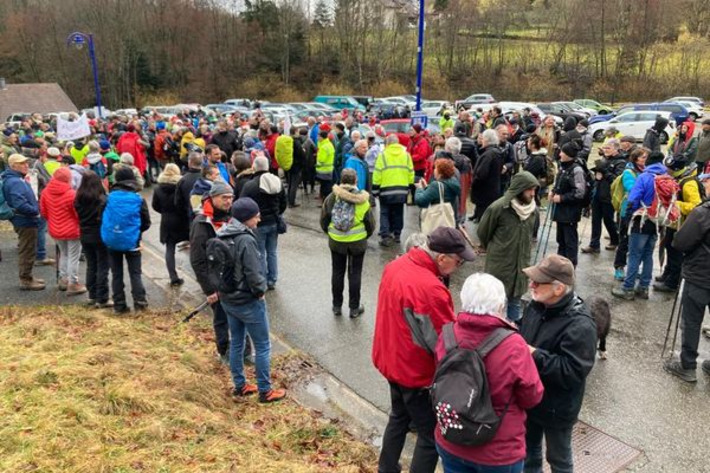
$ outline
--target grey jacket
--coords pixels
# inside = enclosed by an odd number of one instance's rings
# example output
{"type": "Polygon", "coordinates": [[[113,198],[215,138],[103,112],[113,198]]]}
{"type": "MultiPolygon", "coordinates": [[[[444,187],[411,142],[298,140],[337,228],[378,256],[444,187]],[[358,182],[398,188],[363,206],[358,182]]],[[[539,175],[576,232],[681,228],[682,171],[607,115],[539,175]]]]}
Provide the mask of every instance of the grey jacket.
{"type": "Polygon", "coordinates": [[[230,304],[241,305],[250,303],[262,297],[267,289],[266,277],[263,273],[260,254],[258,248],[256,238],[253,231],[237,220],[232,218],[228,223],[217,231],[216,236],[225,240],[232,240],[231,253],[233,269],[234,292],[220,293],[221,300],[230,304]]]}

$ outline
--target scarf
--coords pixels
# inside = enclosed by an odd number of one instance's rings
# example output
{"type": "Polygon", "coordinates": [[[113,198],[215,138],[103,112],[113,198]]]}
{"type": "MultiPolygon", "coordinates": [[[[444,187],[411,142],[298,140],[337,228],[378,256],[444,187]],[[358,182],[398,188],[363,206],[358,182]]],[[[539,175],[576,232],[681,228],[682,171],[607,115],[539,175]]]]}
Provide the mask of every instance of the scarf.
{"type": "Polygon", "coordinates": [[[511,199],[511,206],[522,222],[524,221],[532,215],[536,209],[536,204],[533,199],[529,204],[523,204],[516,198],[511,199]]]}

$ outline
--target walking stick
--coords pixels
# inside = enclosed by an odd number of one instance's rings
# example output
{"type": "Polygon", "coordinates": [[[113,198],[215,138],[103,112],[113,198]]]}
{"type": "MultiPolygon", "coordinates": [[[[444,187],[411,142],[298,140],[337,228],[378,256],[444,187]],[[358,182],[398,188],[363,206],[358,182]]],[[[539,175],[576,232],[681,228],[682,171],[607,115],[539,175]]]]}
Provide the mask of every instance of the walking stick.
{"type": "Polygon", "coordinates": [[[56,283],[59,284],[60,277],[59,273],[60,257],[61,257],[60,250],[58,244],[55,243],[55,256],[56,254],[55,271],[56,283]]]}
{"type": "Polygon", "coordinates": [[[550,203],[547,209],[545,221],[544,221],[541,232],[533,262],[533,265],[537,264],[540,254],[540,250],[543,249],[542,256],[543,258],[546,253],[550,235],[551,231],[552,221],[553,223],[552,217],[554,214],[554,203],[550,203]]]}
{"type": "Polygon", "coordinates": [[[675,346],[678,328],[680,317],[682,313],[682,301],[681,296],[685,281],[681,280],[678,291],[674,300],[671,313],[668,324],[661,356],[663,358],[665,354],[668,342],[670,336],[670,332],[673,320],[676,313],[676,307],[678,307],[678,316],[676,320],[675,330],[671,350],[671,356],[675,346]]]}
{"type": "Polygon", "coordinates": [[[188,322],[193,318],[201,311],[206,308],[209,304],[207,300],[205,300],[186,316],[182,321],[183,323],[187,323],[188,322]]]}

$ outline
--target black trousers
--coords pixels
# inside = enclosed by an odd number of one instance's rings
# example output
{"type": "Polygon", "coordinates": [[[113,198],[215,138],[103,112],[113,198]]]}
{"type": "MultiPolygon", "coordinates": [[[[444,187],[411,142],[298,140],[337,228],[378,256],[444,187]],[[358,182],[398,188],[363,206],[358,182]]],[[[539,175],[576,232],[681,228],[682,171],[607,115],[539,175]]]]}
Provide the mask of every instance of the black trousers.
{"type": "Polygon", "coordinates": [[[124,282],[123,261],[125,257],[128,268],[129,277],[131,285],[131,292],[134,303],[139,302],[146,302],[146,292],[142,280],[142,256],[140,251],[120,252],[109,250],[109,262],[112,275],[112,287],[114,306],[119,309],[127,307],[124,282]]]}
{"type": "Polygon", "coordinates": [[[169,275],[171,283],[177,281],[179,277],[176,270],[176,257],[175,259],[176,245],[178,243],[171,241],[166,241],[165,256],[166,265],[169,275]]]}
{"type": "Polygon", "coordinates": [[[435,445],[434,432],[436,425],[436,418],[432,407],[428,389],[416,389],[406,388],[390,381],[391,407],[388,423],[384,433],[378,467],[378,473],[401,473],[401,467],[399,461],[409,428],[411,422],[417,430],[417,439],[409,472],[414,473],[433,473],[437,467],[438,457],[435,445]]]}
{"type": "Polygon", "coordinates": [[[365,253],[353,254],[349,252],[347,254],[337,253],[331,249],[332,271],[331,285],[332,289],[332,299],[333,307],[341,307],[343,303],[344,280],[346,272],[348,277],[349,309],[356,309],[360,306],[361,284],[361,278],[365,253]]]}
{"type": "Polygon", "coordinates": [[[230,342],[230,338],[227,314],[224,310],[219,302],[211,305],[213,313],[213,326],[215,334],[215,340],[217,351],[220,355],[227,355],[229,352],[230,342]]]}
{"type": "Polygon", "coordinates": [[[89,298],[90,299],[102,304],[108,302],[109,296],[108,280],[109,268],[109,262],[108,249],[100,240],[98,243],[90,243],[82,242],[82,246],[86,257],[86,285],[88,290],[89,298]]]}
{"type": "Polygon", "coordinates": [[[614,267],[616,269],[626,267],[629,245],[629,230],[630,218],[627,216],[619,220],[619,243],[615,254],[614,267]]]}
{"type": "Polygon", "coordinates": [[[287,172],[288,201],[288,205],[292,206],[296,203],[296,199],[297,191],[301,181],[301,170],[299,169],[296,170],[292,169],[287,172]]]}
{"type": "Polygon", "coordinates": [[[572,262],[575,267],[577,266],[579,239],[577,225],[578,227],[578,222],[570,223],[565,223],[557,222],[557,227],[556,240],[558,244],[558,254],[567,258],[572,262]]]}
{"type": "Polygon", "coordinates": [[[326,197],[332,192],[333,182],[332,180],[320,180],[319,178],[320,186],[320,196],[323,201],[326,197]]]}
{"type": "Polygon", "coordinates": [[[710,290],[696,285],[686,280],[684,285],[684,289],[682,295],[682,341],[680,358],[683,368],[690,369],[697,369],[698,347],[702,324],[706,309],[710,304],[710,290]]]}
{"type": "Polygon", "coordinates": [[[526,446],[525,473],[535,473],[543,471],[542,441],[544,436],[546,447],[546,458],[550,466],[553,473],[573,473],[573,455],[571,443],[573,425],[555,428],[542,425],[528,418],[526,425],[526,446]]]}
{"type": "Polygon", "coordinates": [[[614,217],[615,211],[611,203],[602,202],[594,198],[591,205],[592,211],[592,231],[590,243],[591,248],[600,249],[600,244],[602,221],[610,237],[610,245],[619,245],[619,235],[614,217]]]}
{"type": "Polygon", "coordinates": [[[664,240],[662,241],[666,254],[666,263],[663,272],[664,282],[666,286],[677,289],[680,283],[683,258],[683,253],[677,250],[672,246],[672,242],[676,233],[675,229],[666,228],[664,240]]]}

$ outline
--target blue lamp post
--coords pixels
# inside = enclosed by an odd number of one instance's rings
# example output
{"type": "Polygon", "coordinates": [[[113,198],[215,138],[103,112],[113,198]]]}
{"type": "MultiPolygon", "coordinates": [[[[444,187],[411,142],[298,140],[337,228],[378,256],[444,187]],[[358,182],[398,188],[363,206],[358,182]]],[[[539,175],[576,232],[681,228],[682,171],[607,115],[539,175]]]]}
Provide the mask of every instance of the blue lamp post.
{"type": "Polygon", "coordinates": [[[416,111],[421,111],[421,96],[422,84],[423,62],[424,31],[425,7],[425,0],[419,0],[419,11],[418,34],[418,55],[417,70],[416,99],[416,111]]]}
{"type": "Polygon", "coordinates": [[[91,61],[97,105],[99,118],[103,118],[103,109],[101,99],[101,94],[98,75],[98,70],[93,39],[93,35],[79,32],[74,32],[69,35],[67,39],[67,45],[73,45],[78,49],[82,49],[84,45],[88,43],[88,48],[91,61]]]}

